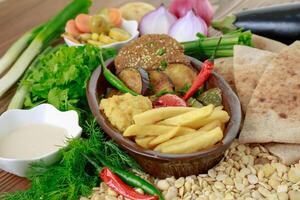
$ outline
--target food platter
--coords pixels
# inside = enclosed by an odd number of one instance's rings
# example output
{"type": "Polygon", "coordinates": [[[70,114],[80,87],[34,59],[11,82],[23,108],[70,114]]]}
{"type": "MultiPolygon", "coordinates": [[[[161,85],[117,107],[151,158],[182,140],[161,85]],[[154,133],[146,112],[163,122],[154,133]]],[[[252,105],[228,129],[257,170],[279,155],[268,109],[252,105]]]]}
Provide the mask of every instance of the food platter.
{"type": "MultiPolygon", "coordinates": [[[[229,122],[223,142],[216,145],[214,149],[210,149],[207,151],[203,151],[200,153],[182,154],[173,155],[175,154],[162,154],[158,152],[153,152],[143,149],[132,141],[127,139],[124,140],[119,131],[112,126],[107,118],[98,110],[99,101],[99,97],[105,91],[105,87],[108,87],[108,83],[105,80],[103,75],[101,75],[101,66],[92,75],[87,88],[87,94],[90,106],[97,120],[111,137],[121,146],[129,151],[142,166],[144,166],[144,169],[158,177],[165,177],[174,176],[179,177],[186,176],[189,174],[193,174],[206,171],[210,168],[210,165],[215,165],[222,157],[222,153],[228,146],[231,142],[240,126],[239,125],[239,121],[241,121],[241,114],[240,107],[234,105],[238,104],[238,100],[227,84],[221,84],[224,80],[216,74],[210,79],[209,84],[213,87],[219,85],[222,89],[225,108],[231,115],[231,121],[229,122]]],[[[107,65],[109,69],[113,69],[113,63],[111,59],[106,63],[112,63],[107,65]]],[[[197,66],[198,61],[190,57],[193,65],[197,66]]]]}
{"type": "MultiPolygon", "coordinates": [[[[208,196],[216,195],[214,197],[209,197],[214,199],[239,197],[239,195],[243,195],[243,198],[249,197],[247,195],[242,193],[244,189],[243,190],[238,177],[239,175],[245,176],[246,181],[242,178],[241,183],[248,188],[249,183],[253,183],[256,186],[252,188],[249,186],[249,194],[252,198],[259,198],[259,195],[269,198],[275,198],[275,195],[277,198],[289,198],[291,199],[297,198],[299,194],[299,188],[297,187],[298,174],[299,167],[298,164],[290,165],[291,163],[297,163],[295,161],[296,154],[294,152],[297,152],[297,145],[277,144],[276,143],[268,144],[263,146],[260,145],[244,145],[237,142],[236,140],[225,153],[225,157],[223,159],[217,166],[209,170],[207,175],[206,172],[211,166],[208,166],[207,170],[201,170],[197,172],[189,172],[186,175],[179,172],[177,175],[171,172],[164,175],[159,175],[160,172],[167,172],[167,171],[177,170],[171,166],[170,170],[160,170],[158,166],[155,166],[155,164],[147,161],[148,158],[139,159],[138,157],[135,157],[134,153],[141,154],[138,151],[152,153],[154,149],[153,159],[161,157],[166,161],[166,158],[163,158],[165,156],[170,159],[179,155],[179,157],[184,158],[185,161],[184,154],[174,154],[174,155],[155,152],[160,145],[167,147],[164,142],[170,142],[158,136],[159,140],[163,139],[163,142],[155,143],[155,146],[153,146],[155,140],[152,134],[155,134],[156,129],[159,133],[160,128],[170,128],[165,130],[170,130],[174,131],[172,127],[165,127],[171,125],[167,123],[173,123],[172,120],[177,120],[176,117],[178,118],[180,115],[171,116],[171,118],[162,118],[161,122],[145,125],[146,128],[156,127],[148,137],[151,138],[150,143],[140,143],[144,139],[138,135],[139,133],[132,132],[134,128],[139,128],[138,130],[142,133],[145,131],[142,129],[144,126],[139,124],[140,122],[133,122],[136,123],[131,125],[133,128],[126,130],[127,127],[124,129],[121,126],[114,125],[112,128],[110,123],[114,123],[114,121],[111,121],[111,118],[107,115],[107,111],[105,110],[104,104],[100,103],[100,112],[96,104],[99,104],[99,100],[100,95],[97,93],[102,90],[100,89],[99,85],[101,86],[102,80],[96,84],[97,81],[97,72],[99,74],[104,65],[100,62],[101,67],[98,68],[98,71],[97,70],[93,73],[94,75],[91,76],[93,78],[91,79],[87,90],[87,95],[89,99],[89,103],[95,117],[106,133],[107,132],[112,137],[113,140],[116,140],[116,143],[118,143],[122,149],[119,149],[114,142],[105,139],[100,139],[102,137],[101,134],[103,133],[95,127],[95,122],[88,121],[83,126],[84,131],[87,131],[87,135],[96,135],[97,137],[101,137],[96,139],[101,141],[100,143],[95,143],[97,141],[94,139],[83,140],[87,142],[91,142],[89,146],[86,142],[78,143],[79,146],[76,147],[74,146],[67,150],[63,156],[71,155],[73,147],[74,149],[79,148],[80,145],[87,145],[85,150],[74,154],[75,156],[83,155],[84,162],[80,164],[86,165],[88,160],[93,166],[93,162],[91,161],[100,159],[101,164],[116,172],[120,177],[124,176],[122,179],[124,181],[129,185],[136,186],[133,183],[126,179],[122,171],[117,173],[118,170],[114,168],[115,166],[109,164],[109,162],[117,161],[115,164],[118,165],[118,158],[125,159],[119,163],[119,166],[126,166],[135,169],[138,167],[133,160],[130,160],[131,158],[124,154],[123,149],[135,158],[136,161],[141,165],[144,171],[147,172],[154,176],[152,177],[145,173],[134,171],[134,173],[137,177],[141,177],[153,184],[154,186],[142,186],[143,189],[137,189],[140,192],[144,193],[146,191],[147,194],[157,195],[163,198],[159,193],[162,192],[162,194],[166,199],[189,198],[194,200],[197,196],[204,197],[206,192],[208,196]],[[234,186],[237,191],[234,191],[228,194],[223,189],[225,183],[225,186],[228,190],[231,190],[226,187],[232,183],[228,182],[229,179],[222,175],[223,168],[227,166],[230,168],[233,166],[237,172],[226,171],[227,174],[230,174],[230,177],[234,179],[234,186]],[[122,133],[117,130],[117,138],[121,139],[118,141],[118,139],[115,139],[110,130],[113,129],[116,132],[116,127],[118,129],[120,127],[123,129],[125,138],[128,133],[130,142],[122,142],[121,140],[123,137],[119,137],[122,133]],[[92,156],[94,153],[93,153],[96,149],[96,147],[99,148],[99,145],[103,145],[101,151],[100,155],[112,155],[104,158],[109,160],[109,162],[101,161],[102,158],[92,156]],[[195,189],[197,187],[203,188],[201,189],[202,190],[199,194],[195,193],[197,190],[195,189]],[[133,145],[135,149],[133,152],[130,152],[130,145],[133,145]],[[137,145],[151,145],[150,150],[148,146],[142,147],[137,145]],[[202,184],[203,180],[208,186],[204,186],[202,184]],[[92,101],[94,101],[94,105],[91,103],[91,98],[94,98],[92,101]],[[214,194],[211,193],[208,188],[214,191],[214,194]],[[152,173],[151,170],[147,169],[147,166],[150,168],[152,167],[152,173]],[[257,177],[260,183],[256,182],[257,177]],[[221,194],[215,191],[220,190],[221,194]],[[249,174],[247,170],[251,169],[249,174]],[[193,185],[194,189],[190,190],[193,185]],[[98,85],[95,89],[95,84],[98,85]],[[171,196],[176,193],[176,196],[171,196]],[[277,180],[276,185],[274,181],[277,180]],[[94,80],[94,83],[90,82],[94,80]],[[103,123],[103,120],[107,122],[103,123]],[[89,155],[89,158],[85,156],[89,155]],[[286,163],[286,165],[280,163],[286,163]],[[247,164],[251,166],[247,167],[247,164]],[[175,177],[169,177],[175,175],[175,177]],[[183,180],[183,186],[181,184],[183,180]],[[189,184],[193,184],[190,187],[189,184]],[[199,174],[199,172],[204,174],[199,174]],[[238,156],[235,156],[236,153],[238,156]]],[[[244,98],[242,102],[244,113],[247,110],[248,115],[246,116],[246,128],[241,131],[240,141],[247,142],[287,142],[292,143],[293,139],[289,135],[287,139],[279,134],[276,135],[275,133],[274,138],[262,137],[261,139],[260,136],[255,136],[255,139],[249,137],[249,133],[252,135],[256,132],[251,128],[253,123],[259,124],[259,121],[253,122],[253,119],[263,116],[264,113],[258,115],[255,113],[260,112],[260,110],[253,112],[254,115],[251,112],[248,112],[248,109],[255,109],[258,100],[261,105],[268,106],[272,106],[272,101],[270,102],[269,101],[265,102],[265,99],[262,100],[260,97],[262,93],[260,92],[265,90],[262,85],[260,86],[257,80],[260,78],[260,75],[256,77],[256,80],[255,84],[258,84],[258,89],[254,91],[254,97],[257,96],[256,98],[257,100],[245,100],[244,98]],[[251,102],[249,103],[250,108],[247,108],[247,102],[251,102]]],[[[289,48],[284,45],[281,45],[281,43],[272,42],[265,38],[253,35],[252,42],[254,42],[254,45],[256,48],[253,48],[255,54],[259,52],[254,49],[260,48],[262,51],[270,51],[275,54],[270,56],[274,56],[272,58],[265,58],[264,55],[261,55],[265,59],[267,63],[273,63],[269,65],[278,66],[280,63],[283,63],[282,57],[287,57],[288,62],[298,65],[292,62],[294,52],[298,52],[293,49],[298,49],[297,43],[292,45],[289,48]],[[284,51],[279,50],[280,48],[286,49],[284,51]]],[[[104,70],[105,79],[110,79],[110,81],[115,81],[116,85],[113,84],[110,82],[113,86],[124,92],[126,91],[132,94],[135,94],[135,92],[143,92],[146,91],[143,84],[142,87],[132,88],[128,81],[128,74],[135,73],[135,77],[138,74],[139,76],[144,77],[143,74],[148,73],[149,74],[150,72],[146,70],[146,72],[141,72],[140,69],[136,71],[135,70],[125,71],[123,76],[120,75],[120,71],[116,73],[108,67],[111,72],[104,70]],[[122,82],[119,82],[113,75],[115,75],[123,81],[123,80],[130,89],[127,88],[125,91],[122,82]],[[134,89],[134,92],[131,93],[131,89],[134,89]],[[108,73],[110,77],[107,76],[108,73]]],[[[291,110],[290,107],[278,105],[278,112],[280,112],[278,115],[280,117],[279,122],[281,122],[274,125],[280,129],[280,127],[283,127],[290,123],[290,126],[294,127],[293,130],[297,130],[297,126],[294,126],[293,121],[286,123],[287,119],[294,115],[294,113],[297,113],[297,109],[291,111],[291,116],[290,113],[285,111],[291,110]]],[[[224,62],[221,57],[220,60],[216,60],[219,64],[216,66],[216,71],[228,81],[231,84],[233,80],[227,79],[228,77],[241,77],[236,75],[228,75],[222,66],[223,63],[229,60],[229,64],[233,62],[234,71],[236,74],[235,67],[240,65],[243,66],[243,64],[238,62],[242,62],[234,59],[237,58],[236,55],[233,60],[228,59],[224,62]]],[[[59,108],[60,110],[69,110],[68,106],[76,105],[76,95],[74,96],[75,99],[70,101],[70,104],[60,105],[58,102],[62,100],[55,99],[53,95],[58,95],[56,98],[61,95],[63,97],[65,94],[64,93],[59,93],[60,91],[57,89],[52,91],[52,97],[49,92],[50,96],[46,97],[49,98],[47,102],[59,108]]],[[[103,183],[100,184],[100,187],[95,189],[95,192],[89,198],[103,198],[107,196],[108,198],[111,197],[111,198],[116,197],[118,192],[111,190],[103,183]]],[[[172,133],[171,140],[169,141],[176,140],[188,133],[184,133],[183,130],[188,130],[187,128],[198,127],[196,129],[200,127],[193,125],[191,121],[186,120],[185,118],[181,118],[187,121],[183,121],[181,125],[183,128],[176,128],[176,132],[172,133]]],[[[240,121],[239,114],[233,116],[230,108],[228,109],[228,102],[222,105],[224,106],[230,117],[230,120],[234,119],[234,135],[238,133],[238,122],[240,121]]],[[[197,148],[195,150],[205,153],[206,151],[209,152],[223,143],[216,143],[215,146],[196,147],[194,143],[192,148],[197,148]]],[[[160,98],[160,96],[167,95],[165,92],[155,97],[158,98],[157,103],[156,100],[150,100],[153,101],[153,105],[155,106],[167,105],[167,102],[163,102],[160,98]]],[[[25,100],[25,104],[28,109],[34,105],[33,103],[43,103],[43,100],[41,101],[39,99],[31,99],[31,102],[27,99],[25,100]]],[[[247,60],[246,54],[239,53],[244,51],[243,46],[239,50],[238,47],[234,47],[234,52],[239,58],[245,58],[247,60]]],[[[227,126],[225,125],[225,130],[224,125],[221,124],[220,127],[223,135],[224,130],[224,140],[226,140],[226,131],[230,129],[228,123],[227,126]]],[[[276,73],[277,66],[269,72],[262,76],[263,79],[270,79],[270,75],[268,73],[276,73]]],[[[72,54],[84,57],[89,55],[79,51],[81,51],[81,48],[78,48],[78,51],[75,51],[72,54]]],[[[100,54],[103,54],[105,60],[108,57],[114,53],[113,51],[107,51],[100,52],[100,54]]],[[[233,89],[238,89],[236,91],[239,96],[242,96],[243,88],[241,90],[242,84],[237,85],[238,87],[233,87],[233,89]]],[[[181,152],[184,148],[179,142],[178,147],[172,147],[174,152],[181,152]],[[176,150],[178,148],[183,148],[182,150],[176,150]]],[[[42,52],[42,56],[39,58],[41,60],[51,60],[51,57],[47,57],[47,52],[42,52]]],[[[105,180],[105,177],[109,177],[110,172],[106,168],[103,172],[105,171],[106,175],[101,176],[102,180],[105,180]]],[[[68,51],[67,47],[58,47],[62,54],[68,51]]],[[[80,194],[84,200],[90,193],[86,191],[80,194]]],[[[253,65],[253,66],[258,65],[253,60],[246,61],[246,64],[253,65]]],[[[18,101],[13,101],[13,104],[11,102],[10,107],[14,107],[20,103],[18,101]]],[[[199,109],[199,112],[204,112],[201,109],[206,109],[207,110],[211,108],[208,108],[206,106],[209,106],[209,104],[205,104],[204,108],[196,108],[199,109]]],[[[294,100],[297,106],[297,96],[294,96],[290,102],[293,105],[294,100]]],[[[170,71],[168,75],[172,82],[175,83],[175,79],[172,79],[174,74],[170,74],[170,71]]],[[[95,177],[89,184],[96,186],[95,181],[98,182],[95,177]]],[[[36,95],[35,98],[39,98],[39,93],[33,91],[32,95],[36,95]]],[[[160,51],[160,49],[157,50],[159,56],[162,56],[165,52],[160,51]]],[[[20,195],[35,195],[34,193],[20,193],[20,195]]],[[[222,13],[222,9],[219,9],[216,16],[220,15],[222,13]]],[[[293,70],[297,70],[296,68],[292,68],[292,71],[287,71],[288,73],[294,74],[293,70]]],[[[206,49],[206,52],[209,56],[212,50],[206,49]]],[[[81,119],[82,118],[83,111],[78,110],[81,119]]],[[[32,189],[33,192],[37,183],[33,181],[33,188],[32,189]]],[[[177,93],[178,81],[174,86],[177,93]]],[[[109,99],[110,97],[105,94],[103,99],[109,99]]],[[[61,169],[67,169],[64,162],[61,169]]],[[[84,181],[87,181],[90,178],[85,175],[84,181]]],[[[14,180],[7,178],[3,180],[7,183],[9,180],[14,180]]],[[[252,77],[247,77],[249,80],[245,79],[246,82],[251,80],[252,77]]],[[[166,65],[165,63],[160,63],[163,68],[166,65]]],[[[74,180],[74,184],[80,184],[81,183],[74,180]]],[[[83,76],[84,73],[88,73],[86,70],[81,72],[83,76]]],[[[214,44],[218,46],[219,44],[217,44],[217,37],[214,44]]],[[[85,93],[78,92],[79,95],[84,95],[85,93]]],[[[228,144],[226,144],[226,149],[231,142],[230,140],[228,144]]],[[[84,63],[77,63],[77,65],[84,65],[84,63]]],[[[293,134],[293,131],[289,131],[289,134],[293,134]]],[[[3,188],[7,188],[7,185],[3,185],[3,188]]],[[[46,189],[52,190],[53,188],[50,187],[46,189]]],[[[34,87],[36,87],[37,82],[34,83],[34,87]]],[[[42,168],[47,169],[46,166],[42,166],[42,168]]],[[[205,61],[204,58],[200,58],[202,61],[205,61]]],[[[217,160],[220,160],[222,157],[218,157],[217,160]]],[[[203,162],[201,165],[205,165],[206,162],[203,162]]],[[[42,177],[46,178],[47,175],[43,175],[42,177]]],[[[152,88],[146,84],[147,88],[152,88]]],[[[71,99],[74,94],[70,94],[71,99]]],[[[201,105],[203,99],[199,101],[201,105]]],[[[236,107],[238,103],[237,102],[234,103],[236,107]]],[[[268,130],[273,130],[267,126],[268,130]]],[[[70,157],[65,157],[65,159],[70,159],[70,157]]],[[[195,101],[189,106],[194,105],[195,101]]],[[[222,93],[224,103],[224,94],[222,93]]],[[[82,176],[79,174],[76,176],[79,177],[82,176]]],[[[103,40],[99,39],[100,42],[103,42],[103,40]]],[[[179,163],[185,162],[180,160],[179,163]]],[[[46,190],[44,194],[45,196],[47,193],[46,190]]],[[[276,85],[276,81],[272,83],[276,85]]],[[[284,94],[288,96],[290,93],[284,94]]],[[[266,119],[266,117],[262,117],[262,119],[266,119]]],[[[176,164],[180,168],[180,164],[176,164]]],[[[25,74],[25,79],[28,76],[25,74]]],[[[44,84],[49,84],[49,81],[44,84]]],[[[83,137],[86,137],[84,132],[83,137]]],[[[89,72],[92,74],[93,70],[89,72]]],[[[17,93],[21,91],[18,89],[17,93]]],[[[182,97],[177,94],[180,97],[185,98],[185,96],[182,97]]],[[[219,52],[215,49],[215,52],[219,52]]],[[[93,50],[87,50],[87,51],[93,51],[93,50]]],[[[75,60],[71,62],[77,62],[75,60]]],[[[198,65],[202,65],[199,62],[198,65]]],[[[159,74],[161,70],[158,70],[159,74]]],[[[146,83],[142,81],[142,84],[146,83]]],[[[57,84],[61,84],[58,81],[57,84]]],[[[3,87],[1,92],[3,93],[3,87]]],[[[6,98],[10,98],[7,95],[6,98]]],[[[211,134],[217,134],[213,132],[211,134]]],[[[77,145],[74,142],[73,145],[77,145]]],[[[197,153],[191,153],[197,155],[197,153]]],[[[78,195],[80,192],[74,195],[78,195]]],[[[119,198],[123,198],[120,195],[119,198]]],[[[198,155],[199,159],[201,156],[198,155]]],[[[259,63],[263,61],[258,61],[259,63]]],[[[55,70],[55,68],[50,70],[55,70]]],[[[264,69],[259,69],[264,71],[264,69]]],[[[205,89],[210,89],[210,87],[205,89]]],[[[11,90],[9,92],[14,92],[11,90]]],[[[218,109],[223,109],[216,107],[218,109]]],[[[170,112],[166,110],[167,113],[170,112]]],[[[60,198],[65,198],[62,196],[60,198]]],[[[186,49],[188,46],[185,46],[186,49]]],[[[282,69],[283,72],[285,69],[282,69]]],[[[82,81],[78,78],[79,81],[82,81]]],[[[225,149],[222,149],[223,152],[225,149]]],[[[166,166],[169,165],[166,163],[166,166]]],[[[96,36],[100,38],[100,36],[96,36]]],[[[71,73],[72,71],[67,73],[71,73]]],[[[254,71],[254,73],[258,73],[254,71]]],[[[179,84],[181,84],[179,80],[179,84]]],[[[24,92],[24,88],[22,88],[24,92]]],[[[200,139],[196,139],[201,141],[200,139]]],[[[208,158],[212,158],[212,156],[208,158]]],[[[55,167],[53,169],[56,170],[55,167]]],[[[91,172],[89,168],[89,172],[91,172]]]]}

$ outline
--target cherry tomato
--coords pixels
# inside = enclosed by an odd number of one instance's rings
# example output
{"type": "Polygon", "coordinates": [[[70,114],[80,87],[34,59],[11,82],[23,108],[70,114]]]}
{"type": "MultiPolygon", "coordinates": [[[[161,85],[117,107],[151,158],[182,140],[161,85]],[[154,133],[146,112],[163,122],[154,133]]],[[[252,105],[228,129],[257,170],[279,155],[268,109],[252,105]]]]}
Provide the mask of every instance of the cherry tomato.
{"type": "Polygon", "coordinates": [[[186,107],[188,106],[185,100],[184,100],[178,96],[173,94],[166,94],[162,96],[157,99],[154,103],[154,107],[160,107],[177,106],[186,107]]]}

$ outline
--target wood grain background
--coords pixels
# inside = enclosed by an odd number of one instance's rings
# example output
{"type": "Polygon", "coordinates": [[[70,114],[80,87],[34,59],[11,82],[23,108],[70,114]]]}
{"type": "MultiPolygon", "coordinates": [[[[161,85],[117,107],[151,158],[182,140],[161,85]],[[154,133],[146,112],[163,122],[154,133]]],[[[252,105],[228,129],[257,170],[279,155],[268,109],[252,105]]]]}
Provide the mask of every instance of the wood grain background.
{"type": "MultiPolygon", "coordinates": [[[[70,0],[0,0],[0,55],[2,55],[6,50],[18,37],[31,28],[46,21],[64,7],[70,0]]],[[[291,2],[295,2],[298,0],[210,0],[213,5],[215,12],[215,18],[221,18],[231,13],[247,9],[291,2]]],[[[28,188],[30,184],[26,179],[15,176],[0,170],[0,193],[4,192],[20,190],[28,188]]],[[[92,14],[102,7],[116,7],[126,2],[136,1],[138,0],[94,0],[91,10],[92,14]]],[[[13,88],[5,94],[5,95],[0,101],[0,114],[4,111],[15,89],[13,88]]],[[[162,3],[168,4],[170,0],[141,0],[157,6],[162,3]]],[[[212,35],[217,32],[211,31],[212,35]]]]}

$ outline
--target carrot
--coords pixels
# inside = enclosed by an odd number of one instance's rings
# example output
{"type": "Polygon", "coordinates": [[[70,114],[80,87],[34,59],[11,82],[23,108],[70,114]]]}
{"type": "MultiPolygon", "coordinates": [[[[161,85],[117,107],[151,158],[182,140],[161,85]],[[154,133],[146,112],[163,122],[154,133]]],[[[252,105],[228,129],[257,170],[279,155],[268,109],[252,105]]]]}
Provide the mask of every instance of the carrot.
{"type": "Polygon", "coordinates": [[[122,20],[122,15],[120,10],[116,8],[109,8],[108,11],[108,16],[109,20],[114,26],[119,27],[121,26],[122,20]]]}
{"type": "Polygon", "coordinates": [[[91,16],[86,14],[79,14],[75,19],[76,26],[78,29],[79,30],[84,33],[90,33],[91,31],[89,25],[89,21],[90,23],[91,16]]]}
{"type": "Polygon", "coordinates": [[[77,28],[75,22],[76,21],[72,19],[70,20],[66,23],[65,31],[71,35],[75,37],[79,36],[81,33],[77,28]]]}

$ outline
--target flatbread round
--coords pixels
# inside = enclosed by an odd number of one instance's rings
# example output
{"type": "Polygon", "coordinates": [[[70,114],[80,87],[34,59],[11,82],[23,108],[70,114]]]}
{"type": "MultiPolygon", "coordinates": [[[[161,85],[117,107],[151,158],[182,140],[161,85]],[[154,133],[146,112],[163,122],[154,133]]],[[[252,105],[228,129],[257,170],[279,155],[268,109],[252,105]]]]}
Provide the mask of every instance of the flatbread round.
{"type": "Polygon", "coordinates": [[[236,45],[234,47],[234,52],[233,69],[235,85],[237,92],[238,96],[239,96],[243,111],[245,112],[253,92],[256,87],[258,82],[271,58],[277,54],[271,52],[250,47],[246,46],[236,45]]]}
{"type": "Polygon", "coordinates": [[[271,142],[284,143],[300,143],[300,42],[298,41],[286,48],[270,61],[257,86],[254,92],[247,108],[246,115],[243,128],[240,134],[239,140],[243,143],[267,143],[271,142]]]}

